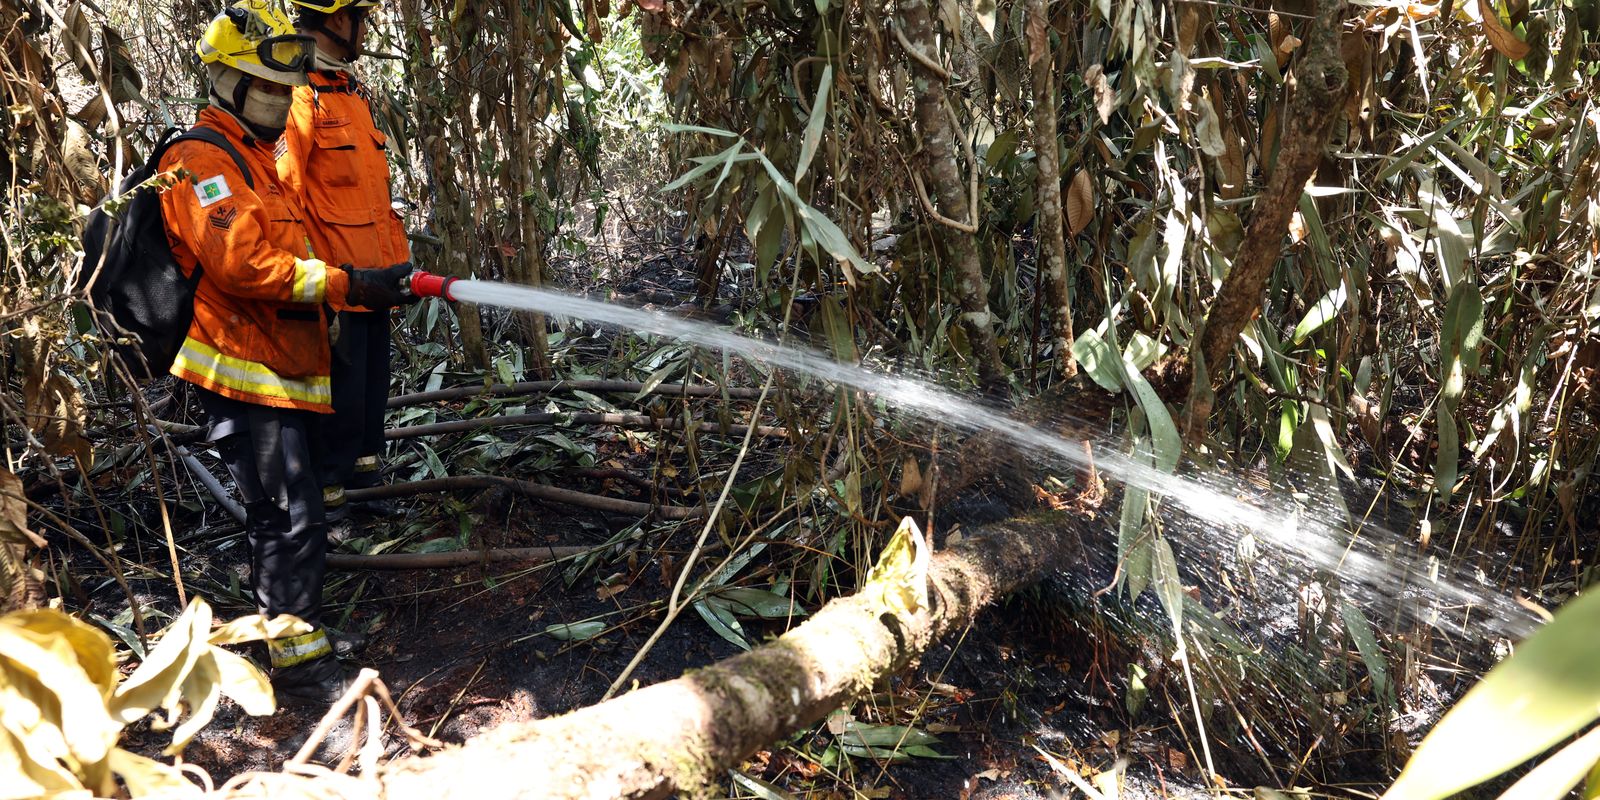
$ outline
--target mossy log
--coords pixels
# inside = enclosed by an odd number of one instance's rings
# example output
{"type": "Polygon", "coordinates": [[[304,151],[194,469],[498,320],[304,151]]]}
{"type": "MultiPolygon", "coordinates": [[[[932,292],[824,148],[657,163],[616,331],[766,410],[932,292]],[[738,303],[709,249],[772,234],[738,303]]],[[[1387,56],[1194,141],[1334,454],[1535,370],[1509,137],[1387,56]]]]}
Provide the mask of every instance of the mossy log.
{"type": "Polygon", "coordinates": [[[788,633],[750,652],[564,716],[502,726],[427,758],[404,759],[387,765],[378,774],[386,800],[449,798],[662,798],[675,791],[695,792],[716,780],[754,752],[814,722],[883,679],[913,664],[935,641],[970,624],[981,609],[1003,595],[1035,581],[1077,558],[1085,519],[1072,514],[1050,513],[990,526],[931,558],[927,572],[928,607],[907,611],[886,600],[883,592],[867,591],[833,601],[788,633]]]}

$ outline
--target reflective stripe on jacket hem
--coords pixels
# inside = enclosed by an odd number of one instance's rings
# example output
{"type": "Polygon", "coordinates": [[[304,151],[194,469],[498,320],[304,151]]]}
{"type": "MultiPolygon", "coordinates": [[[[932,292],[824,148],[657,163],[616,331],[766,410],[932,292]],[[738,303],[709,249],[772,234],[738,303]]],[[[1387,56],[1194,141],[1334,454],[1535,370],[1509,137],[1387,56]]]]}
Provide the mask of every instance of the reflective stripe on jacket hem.
{"type": "Polygon", "coordinates": [[[331,402],[331,382],[328,376],[314,376],[303,380],[282,377],[263,364],[226,355],[190,336],[185,341],[174,362],[172,373],[188,380],[192,375],[197,383],[226,387],[237,392],[294,403],[329,406],[331,402]]]}

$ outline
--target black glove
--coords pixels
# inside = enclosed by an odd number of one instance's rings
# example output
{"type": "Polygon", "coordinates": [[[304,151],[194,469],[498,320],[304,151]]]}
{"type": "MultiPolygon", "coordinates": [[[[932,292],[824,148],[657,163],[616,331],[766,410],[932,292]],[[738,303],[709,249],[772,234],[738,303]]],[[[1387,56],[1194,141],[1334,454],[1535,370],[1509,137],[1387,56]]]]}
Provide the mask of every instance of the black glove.
{"type": "Polygon", "coordinates": [[[348,265],[341,266],[349,276],[349,287],[346,298],[347,304],[375,310],[385,310],[398,305],[414,303],[419,299],[403,291],[413,269],[412,263],[407,262],[380,269],[355,269],[348,265]]]}

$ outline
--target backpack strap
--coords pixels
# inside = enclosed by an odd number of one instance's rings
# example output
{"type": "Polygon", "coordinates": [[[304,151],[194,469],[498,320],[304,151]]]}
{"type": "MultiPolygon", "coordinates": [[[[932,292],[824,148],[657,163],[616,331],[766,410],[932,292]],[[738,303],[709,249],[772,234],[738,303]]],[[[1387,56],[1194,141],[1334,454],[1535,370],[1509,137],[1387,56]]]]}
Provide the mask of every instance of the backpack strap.
{"type": "MultiPolygon", "coordinates": [[[[223,150],[231,157],[242,174],[247,185],[254,191],[254,184],[250,169],[243,157],[227,138],[217,131],[206,127],[195,127],[167,141],[162,150],[180,141],[189,140],[201,141],[210,144],[223,150]]],[[[153,160],[159,156],[152,156],[153,160]]]]}

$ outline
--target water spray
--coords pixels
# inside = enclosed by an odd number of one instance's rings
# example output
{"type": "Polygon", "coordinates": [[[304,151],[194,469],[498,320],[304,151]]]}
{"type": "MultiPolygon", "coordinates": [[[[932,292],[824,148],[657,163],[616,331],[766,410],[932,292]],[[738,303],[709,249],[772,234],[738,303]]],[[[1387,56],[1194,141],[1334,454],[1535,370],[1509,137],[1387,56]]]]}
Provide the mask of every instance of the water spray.
{"type": "MultiPolygon", "coordinates": [[[[839,361],[815,350],[753,338],[723,327],[521,285],[440,276],[416,270],[403,288],[416,297],[431,297],[582,319],[635,332],[669,337],[740,356],[766,366],[786,369],[872,394],[889,404],[962,429],[991,432],[1027,451],[1046,454],[1078,466],[1088,464],[1083,441],[1044,430],[934,384],[839,361]]],[[[1379,596],[1399,599],[1403,571],[1370,553],[1357,551],[1338,542],[1343,521],[1302,518],[1297,508],[1279,513],[1246,503],[1228,486],[1216,481],[1164,472],[1124,452],[1097,452],[1095,467],[1125,483],[1179,503],[1193,516],[1227,530],[1246,530],[1296,556],[1308,566],[1355,578],[1379,596]]],[[[1478,608],[1489,626],[1503,635],[1521,637],[1534,628],[1534,616],[1500,592],[1442,579],[1431,582],[1437,602],[1478,608]]],[[[1438,616],[1431,619],[1422,613],[1425,624],[1460,629],[1438,616]]]]}

